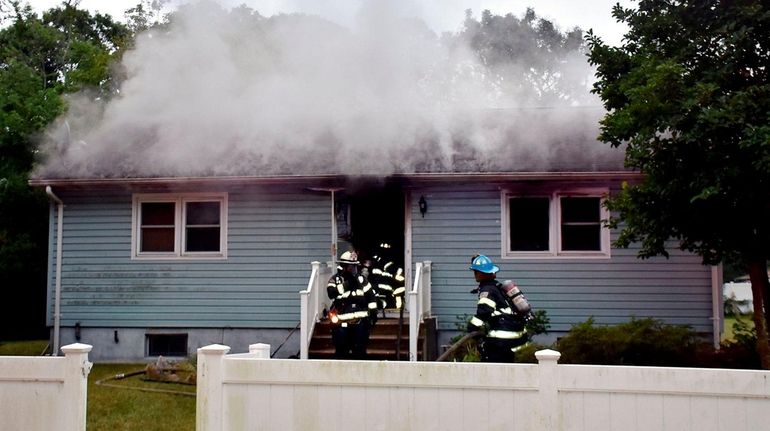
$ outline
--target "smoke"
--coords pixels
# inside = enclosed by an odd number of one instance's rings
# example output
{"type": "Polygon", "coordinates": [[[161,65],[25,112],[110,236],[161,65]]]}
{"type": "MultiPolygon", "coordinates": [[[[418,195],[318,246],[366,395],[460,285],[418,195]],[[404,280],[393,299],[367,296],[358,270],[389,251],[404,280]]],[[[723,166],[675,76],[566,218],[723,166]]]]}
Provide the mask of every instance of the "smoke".
{"type": "Polygon", "coordinates": [[[127,74],[118,96],[104,102],[85,92],[71,97],[68,113],[54,126],[42,148],[47,160],[36,172],[41,177],[97,177],[320,174],[379,175],[415,172],[571,169],[584,163],[618,162],[596,139],[601,110],[584,107],[599,105],[588,93],[587,79],[592,73],[583,58],[567,57],[561,62],[573,88],[560,90],[564,97],[544,99],[542,87],[522,85],[522,76],[532,72],[530,65],[511,62],[495,69],[484,63],[463,38],[434,34],[420,19],[404,17],[392,1],[376,0],[363,3],[355,15],[354,24],[345,27],[314,16],[295,14],[264,17],[245,6],[229,10],[207,0],[179,8],[168,27],[139,35],[135,49],[125,54],[122,66],[127,74]]]}

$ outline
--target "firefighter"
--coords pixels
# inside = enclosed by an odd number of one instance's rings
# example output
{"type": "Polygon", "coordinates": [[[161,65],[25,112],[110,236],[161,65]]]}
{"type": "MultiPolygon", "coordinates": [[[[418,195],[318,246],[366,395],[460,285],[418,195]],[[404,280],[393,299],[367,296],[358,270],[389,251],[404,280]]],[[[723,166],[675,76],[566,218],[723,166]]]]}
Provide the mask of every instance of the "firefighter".
{"type": "Polygon", "coordinates": [[[377,253],[373,256],[370,280],[375,288],[379,301],[378,305],[380,309],[392,309],[399,310],[403,308],[404,304],[403,300],[405,292],[405,277],[403,269],[396,264],[393,259],[391,246],[387,241],[379,244],[377,253]]]}
{"type": "Polygon", "coordinates": [[[363,276],[358,274],[359,261],[355,252],[345,251],[338,260],[338,272],[330,278],[327,287],[327,294],[332,301],[330,315],[333,326],[332,333],[336,359],[366,359],[366,351],[370,330],[376,319],[377,309],[377,303],[372,286],[363,276]]]}
{"type": "Polygon", "coordinates": [[[469,269],[473,271],[475,279],[480,285],[470,293],[478,293],[477,312],[468,324],[467,330],[470,332],[482,330],[485,334],[480,346],[482,362],[513,362],[516,351],[520,350],[529,341],[525,325],[525,317],[518,314],[512,303],[508,300],[501,284],[497,282],[496,275],[499,269],[486,255],[477,255],[472,258],[471,265],[469,269]]]}

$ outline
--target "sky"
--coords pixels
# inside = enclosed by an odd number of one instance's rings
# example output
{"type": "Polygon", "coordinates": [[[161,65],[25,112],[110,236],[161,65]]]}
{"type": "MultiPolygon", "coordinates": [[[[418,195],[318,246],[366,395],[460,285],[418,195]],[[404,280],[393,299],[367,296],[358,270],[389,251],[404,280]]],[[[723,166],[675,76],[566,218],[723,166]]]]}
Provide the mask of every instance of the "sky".
{"type": "MultiPolygon", "coordinates": [[[[614,45],[620,44],[626,27],[616,22],[611,15],[611,7],[618,2],[625,6],[633,6],[635,2],[630,0],[453,0],[397,0],[405,14],[421,17],[435,32],[456,31],[462,22],[465,9],[472,9],[477,17],[481,10],[487,9],[497,14],[513,13],[518,16],[522,15],[527,7],[533,7],[538,15],[550,19],[563,29],[569,29],[577,26],[585,30],[592,29],[607,43],[614,45]]],[[[281,13],[301,12],[318,15],[347,25],[354,21],[354,5],[363,0],[219,0],[224,6],[234,6],[244,4],[258,11],[265,16],[281,13]]],[[[109,14],[122,20],[124,11],[138,3],[138,0],[81,0],[80,7],[109,14]]],[[[60,4],[62,0],[32,0],[28,2],[39,11],[60,4]]],[[[172,6],[186,0],[169,0],[172,6]]]]}

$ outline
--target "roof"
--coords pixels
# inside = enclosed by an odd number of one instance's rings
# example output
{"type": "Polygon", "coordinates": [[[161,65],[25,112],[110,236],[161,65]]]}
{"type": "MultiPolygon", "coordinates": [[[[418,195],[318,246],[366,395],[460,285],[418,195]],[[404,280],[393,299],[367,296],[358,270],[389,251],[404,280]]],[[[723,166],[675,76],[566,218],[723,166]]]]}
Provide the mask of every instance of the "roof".
{"type": "Polygon", "coordinates": [[[597,141],[598,123],[603,111],[595,109],[571,109],[487,110],[458,120],[443,129],[434,124],[424,124],[424,128],[411,128],[395,136],[384,137],[375,130],[358,129],[352,137],[338,131],[304,137],[297,126],[281,137],[247,139],[230,130],[223,130],[221,136],[201,142],[193,139],[175,140],[155,126],[136,124],[88,135],[86,140],[54,146],[47,159],[34,173],[32,184],[95,181],[128,181],[140,179],[241,178],[289,179],[302,177],[347,176],[396,176],[411,177],[520,175],[628,173],[623,164],[624,152],[597,141]]]}

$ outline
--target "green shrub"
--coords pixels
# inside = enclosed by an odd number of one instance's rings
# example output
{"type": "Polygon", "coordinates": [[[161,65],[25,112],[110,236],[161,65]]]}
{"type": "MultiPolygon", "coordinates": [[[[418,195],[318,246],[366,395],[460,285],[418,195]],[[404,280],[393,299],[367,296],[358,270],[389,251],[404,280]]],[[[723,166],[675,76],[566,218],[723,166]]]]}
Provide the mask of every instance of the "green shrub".
{"type": "MultiPolygon", "coordinates": [[[[464,345],[459,347],[446,361],[453,362],[480,362],[480,353],[478,347],[478,343],[476,339],[469,339],[464,345]]],[[[467,314],[465,314],[456,316],[455,326],[458,332],[458,334],[450,339],[451,346],[452,346],[459,341],[467,334],[467,325],[472,316],[467,314]]]]}
{"type": "Polygon", "coordinates": [[[526,323],[526,328],[531,337],[540,334],[547,334],[551,326],[550,319],[547,315],[546,310],[538,310],[532,313],[533,318],[526,323]]]}
{"type": "Polygon", "coordinates": [[[665,324],[658,320],[650,318],[639,319],[633,318],[628,323],[612,326],[596,326],[593,317],[586,321],[573,326],[569,333],[560,339],[554,348],[562,353],[559,363],[616,365],[739,368],[760,369],[760,361],[754,347],[756,343],[756,334],[753,327],[740,319],[736,323],[734,340],[728,340],[722,343],[719,349],[715,349],[711,343],[703,339],[689,326],[665,324]]]}
{"type": "Polygon", "coordinates": [[[546,346],[538,343],[530,342],[524,347],[515,354],[515,363],[536,363],[538,362],[535,356],[535,353],[540,350],[552,348],[550,346],[546,346]]]}
{"type": "Polygon", "coordinates": [[[558,341],[556,348],[562,354],[560,363],[655,366],[694,366],[696,362],[696,348],[699,343],[697,335],[689,326],[667,325],[658,320],[650,318],[639,319],[633,318],[628,323],[612,326],[596,326],[593,317],[586,321],[573,326],[570,332],[558,341]]]}
{"type": "MultiPolygon", "coordinates": [[[[667,324],[652,318],[633,318],[628,322],[613,326],[596,325],[593,317],[588,320],[573,326],[568,334],[563,337],[553,346],[540,345],[532,342],[516,354],[516,363],[536,363],[535,351],[549,348],[561,352],[560,364],[624,365],[651,366],[726,368],[761,369],[759,357],[755,350],[756,332],[750,322],[737,318],[733,339],[722,342],[719,349],[715,349],[710,341],[703,339],[689,326],[667,324]]],[[[472,339],[455,352],[450,361],[479,362],[480,358],[477,341],[472,339]]],[[[551,327],[546,312],[541,310],[527,327],[530,334],[545,333],[551,327]]],[[[470,316],[458,316],[456,326],[459,334],[451,340],[453,344],[466,334],[466,326],[470,316]]]]}
{"type": "Polygon", "coordinates": [[[756,349],[757,338],[756,329],[750,321],[743,320],[740,316],[736,316],[735,322],[733,326],[733,334],[732,339],[722,341],[718,350],[714,350],[710,345],[698,354],[699,362],[699,366],[708,367],[752,369],[761,369],[761,361],[756,349]]]}

